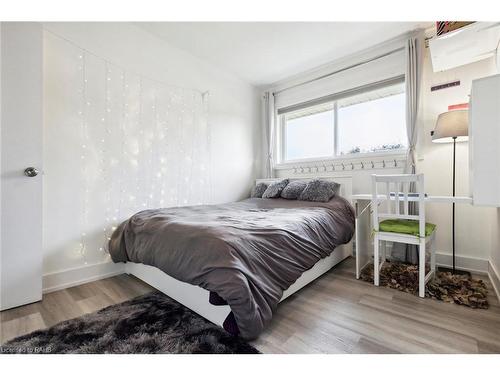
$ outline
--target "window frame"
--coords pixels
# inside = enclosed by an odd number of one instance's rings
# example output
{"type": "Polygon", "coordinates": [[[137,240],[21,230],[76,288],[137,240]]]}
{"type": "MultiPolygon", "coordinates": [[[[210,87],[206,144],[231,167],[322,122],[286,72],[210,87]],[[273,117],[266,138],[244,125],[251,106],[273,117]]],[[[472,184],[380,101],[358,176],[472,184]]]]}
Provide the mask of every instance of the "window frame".
{"type": "MultiPolygon", "coordinates": [[[[382,150],[370,152],[365,152],[353,154],[338,154],[339,146],[338,101],[347,97],[354,96],[360,93],[370,91],[371,84],[348,91],[357,92],[352,94],[341,93],[329,96],[329,100],[320,100],[302,108],[304,109],[327,103],[332,103],[334,112],[333,131],[334,136],[333,143],[333,155],[322,157],[315,157],[285,160],[286,152],[286,117],[287,113],[292,113],[293,111],[281,114],[275,113],[276,132],[278,133],[276,137],[275,148],[276,154],[278,158],[275,163],[275,167],[288,167],[302,163],[315,162],[328,162],[338,160],[368,159],[384,156],[399,156],[407,154],[408,146],[400,149],[386,150],[382,150]]],[[[393,77],[386,85],[380,87],[389,87],[400,83],[404,83],[404,76],[393,77]]],[[[305,103],[300,103],[297,105],[301,106],[305,103]]]]}
{"type": "MultiPolygon", "coordinates": [[[[285,161],[286,149],[286,114],[280,115],[277,116],[279,121],[279,132],[280,136],[276,138],[281,140],[279,143],[281,147],[278,146],[280,164],[291,164],[302,161],[326,160],[330,160],[336,157],[337,149],[336,150],[337,143],[336,139],[337,123],[337,103],[333,102],[333,114],[334,120],[333,127],[333,144],[333,154],[328,156],[322,157],[316,157],[297,159],[291,159],[285,161]]],[[[315,106],[313,105],[307,108],[315,106]]]]}

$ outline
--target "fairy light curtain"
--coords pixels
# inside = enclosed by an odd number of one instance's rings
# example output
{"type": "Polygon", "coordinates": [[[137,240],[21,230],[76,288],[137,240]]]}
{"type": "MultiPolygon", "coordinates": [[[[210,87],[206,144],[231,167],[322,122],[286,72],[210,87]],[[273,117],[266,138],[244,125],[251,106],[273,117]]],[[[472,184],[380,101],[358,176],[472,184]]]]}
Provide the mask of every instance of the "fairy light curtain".
{"type": "Polygon", "coordinates": [[[123,220],[143,209],[210,203],[211,193],[210,168],[210,130],[208,124],[208,94],[155,81],[128,71],[53,35],[45,35],[49,40],[45,63],[46,93],[45,182],[46,240],[49,268],[57,268],[58,256],[68,257],[64,249],[73,248],[73,263],[101,263],[109,257],[106,252],[107,242],[114,228],[123,220]],[[71,238],[61,239],[61,226],[71,233],[71,238]]]}

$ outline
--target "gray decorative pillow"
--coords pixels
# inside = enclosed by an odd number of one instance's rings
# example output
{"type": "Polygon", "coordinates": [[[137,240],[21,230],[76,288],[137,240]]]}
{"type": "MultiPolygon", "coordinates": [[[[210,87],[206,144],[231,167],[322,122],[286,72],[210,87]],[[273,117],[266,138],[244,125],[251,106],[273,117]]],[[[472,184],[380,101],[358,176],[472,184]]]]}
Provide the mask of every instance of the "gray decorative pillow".
{"type": "Polygon", "coordinates": [[[265,191],[262,196],[262,198],[279,198],[282,191],[287,185],[289,182],[288,178],[283,180],[272,184],[271,183],[265,191]]]}
{"type": "Polygon", "coordinates": [[[268,184],[262,182],[257,184],[252,188],[251,197],[252,198],[262,198],[263,193],[265,192],[268,187],[268,184]]]}
{"type": "Polygon", "coordinates": [[[327,202],[337,194],[340,186],[339,184],[332,181],[329,181],[316,179],[309,182],[301,194],[299,198],[300,200],[311,201],[323,202],[327,202]]]}
{"type": "Polygon", "coordinates": [[[298,199],[305,188],[308,182],[309,181],[301,180],[296,180],[288,183],[281,193],[281,197],[287,199],[298,199]]]}

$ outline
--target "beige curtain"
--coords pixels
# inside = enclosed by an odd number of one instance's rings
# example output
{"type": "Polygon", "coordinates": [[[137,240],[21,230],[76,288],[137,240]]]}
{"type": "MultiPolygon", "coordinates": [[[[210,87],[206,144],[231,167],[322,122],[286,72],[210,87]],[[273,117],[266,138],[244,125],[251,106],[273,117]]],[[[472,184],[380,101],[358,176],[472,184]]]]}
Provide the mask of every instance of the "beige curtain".
{"type": "Polygon", "coordinates": [[[408,142],[408,148],[405,172],[415,174],[415,163],[416,165],[415,149],[417,142],[417,137],[418,133],[417,126],[417,120],[419,108],[422,68],[422,59],[421,59],[423,43],[423,36],[421,32],[416,35],[411,37],[407,40],[405,49],[406,59],[405,87],[406,91],[406,122],[408,142]]]}
{"type": "MultiPolygon", "coordinates": [[[[406,158],[405,173],[414,174],[416,171],[416,148],[418,133],[418,116],[420,100],[421,82],[423,62],[422,58],[424,38],[422,32],[418,32],[406,41],[405,51],[406,59],[405,82],[406,104],[406,123],[408,144],[408,148],[406,158]]],[[[412,263],[417,263],[418,259],[418,253],[414,245],[395,244],[392,253],[392,257],[412,263]]],[[[409,209],[411,214],[416,214],[416,205],[410,204],[409,209]]],[[[410,187],[410,192],[415,190],[414,183],[410,187]]]]}
{"type": "Polygon", "coordinates": [[[274,148],[275,138],[274,140],[275,132],[275,107],[274,94],[271,92],[264,92],[264,118],[266,130],[266,164],[266,178],[274,178],[274,148]]]}

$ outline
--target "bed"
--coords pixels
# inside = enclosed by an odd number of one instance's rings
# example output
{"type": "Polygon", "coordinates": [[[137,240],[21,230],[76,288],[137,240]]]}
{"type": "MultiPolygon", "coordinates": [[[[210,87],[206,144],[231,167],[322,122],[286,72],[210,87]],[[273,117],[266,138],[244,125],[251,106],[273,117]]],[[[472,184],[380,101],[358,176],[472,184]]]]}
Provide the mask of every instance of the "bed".
{"type": "MultiPolygon", "coordinates": [[[[126,272],[139,278],[214,323],[223,327],[228,331],[248,339],[256,338],[269,322],[278,304],[352,254],[351,238],[354,232],[354,213],[349,203],[351,192],[350,178],[334,178],[341,186],[339,194],[328,203],[252,198],[228,204],[171,208],[141,211],[120,225],[114,233],[110,242],[110,253],[114,262],[126,262],[126,272]]],[[[269,182],[274,180],[257,180],[269,182]]]]}

